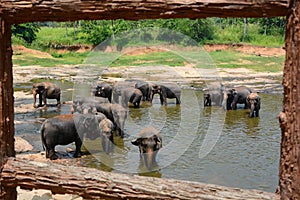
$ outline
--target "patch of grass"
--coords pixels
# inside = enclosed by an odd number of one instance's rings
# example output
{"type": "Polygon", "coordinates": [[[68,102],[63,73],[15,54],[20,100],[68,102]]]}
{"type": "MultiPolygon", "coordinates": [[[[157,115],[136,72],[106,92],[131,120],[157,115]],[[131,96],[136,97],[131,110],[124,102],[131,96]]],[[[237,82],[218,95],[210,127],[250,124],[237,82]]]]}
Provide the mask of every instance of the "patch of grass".
{"type": "Polygon", "coordinates": [[[185,61],[184,58],[181,57],[171,52],[153,52],[155,53],[151,53],[139,55],[123,55],[118,58],[113,62],[112,62],[110,66],[112,67],[125,66],[145,66],[149,65],[154,66],[159,66],[163,65],[170,66],[183,66],[185,61]]]}
{"type": "Polygon", "coordinates": [[[81,64],[85,59],[88,54],[88,52],[84,53],[68,52],[70,53],[58,54],[54,54],[55,56],[48,58],[38,57],[33,54],[22,53],[21,55],[13,55],[13,64],[23,66],[38,65],[44,67],[48,67],[61,65],[66,64],[72,65],[77,64],[81,64]]]}
{"type": "Polygon", "coordinates": [[[278,56],[266,57],[253,55],[245,54],[240,52],[232,51],[215,51],[213,52],[209,52],[209,53],[212,58],[212,59],[218,68],[245,68],[253,70],[259,72],[278,72],[283,70],[284,64],[285,56],[276,57],[278,56]]]}

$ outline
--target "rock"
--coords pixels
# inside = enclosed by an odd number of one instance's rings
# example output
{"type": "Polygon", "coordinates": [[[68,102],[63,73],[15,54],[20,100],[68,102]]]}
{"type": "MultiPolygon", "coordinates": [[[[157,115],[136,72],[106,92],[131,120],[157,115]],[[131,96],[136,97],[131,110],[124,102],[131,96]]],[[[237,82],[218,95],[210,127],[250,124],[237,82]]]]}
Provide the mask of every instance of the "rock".
{"type": "Polygon", "coordinates": [[[17,136],[15,136],[15,151],[18,153],[26,152],[31,151],[33,150],[33,146],[28,142],[22,138],[17,136]]]}

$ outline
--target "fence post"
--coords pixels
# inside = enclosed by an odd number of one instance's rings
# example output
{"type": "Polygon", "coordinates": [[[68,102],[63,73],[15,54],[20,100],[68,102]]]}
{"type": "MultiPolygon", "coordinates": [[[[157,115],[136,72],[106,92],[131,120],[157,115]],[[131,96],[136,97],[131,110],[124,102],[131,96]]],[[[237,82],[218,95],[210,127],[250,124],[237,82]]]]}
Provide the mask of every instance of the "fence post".
{"type": "MultiPolygon", "coordinates": [[[[2,172],[3,166],[8,159],[6,158],[15,156],[14,143],[14,110],[13,87],[12,64],[12,57],[11,34],[11,25],[0,15],[0,178],[2,172]]],[[[0,183],[0,198],[5,200],[12,199],[12,200],[17,198],[16,187],[5,187],[0,183]]]]}

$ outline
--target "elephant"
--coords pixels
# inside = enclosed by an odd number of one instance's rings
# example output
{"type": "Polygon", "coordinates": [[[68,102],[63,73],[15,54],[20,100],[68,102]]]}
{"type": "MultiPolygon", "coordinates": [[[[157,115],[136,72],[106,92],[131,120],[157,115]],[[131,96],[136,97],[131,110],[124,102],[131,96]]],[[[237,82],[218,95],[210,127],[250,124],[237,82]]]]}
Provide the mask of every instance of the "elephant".
{"type": "Polygon", "coordinates": [[[161,105],[167,105],[167,98],[176,98],[176,104],[181,104],[181,99],[180,101],[181,93],[181,89],[177,84],[173,83],[161,83],[159,84],[154,84],[152,88],[152,94],[151,101],[153,100],[153,96],[156,94],[158,94],[160,95],[160,99],[161,105]]]}
{"type": "Polygon", "coordinates": [[[129,102],[133,104],[135,108],[139,108],[140,107],[140,103],[143,95],[141,91],[139,89],[133,88],[125,88],[127,89],[123,89],[121,93],[121,98],[122,106],[127,107],[129,102]]]}
{"type": "Polygon", "coordinates": [[[105,153],[109,154],[112,151],[114,142],[113,137],[113,135],[114,125],[112,121],[106,118],[102,120],[101,120],[99,124],[100,135],[101,139],[102,147],[105,153]]]}
{"type": "Polygon", "coordinates": [[[61,90],[59,86],[53,83],[49,82],[43,82],[39,83],[34,83],[32,89],[33,96],[34,98],[34,102],[33,107],[36,108],[36,95],[39,94],[39,107],[43,106],[42,103],[44,103],[44,107],[48,106],[47,105],[47,100],[45,99],[56,99],[57,101],[57,102],[56,106],[60,106],[61,102],[60,103],[61,90]]]}
{"type": "Polygon", "coordinates": [[[140,131],[135,139],[131,141],[132,144],[139,147],[139,150],[141,158],[143,162],[148,169],[151,169],[153,165],[156,161],[156,157],[158,150],[162,148],[162,138],[159,131],[155,128],[153,126],[149,126],[144,128],[140,131]]]}
{"type": "Polygon", "coordinates": [[[152,88],[152,84],[142,80],[130,79],[125,81],[130,82],[134,82],[135,84],[135,88],[139,89],[142,92],[143,96],[142,101],[145,101],[150,102],[151,100],[152,88]]]}
{"type": "Polygon", "coordinates": [[[260,97],[257,92],[253,92],[251,93],[247,96],[247,97],[246,101],[248,106],[250,110],[249,118],[250,117],[259,117],[259,113],[261,101],[260,97]]]}
{"type": "Polygon", "coordinates": [[[40,130],[42,143],[44,148],[46,148],[46,158],[50,158],[50,160],[54,160],[58,158],[55,152],[55,146],[60,145],[67,145],[74,142],[76,147],[74,155],[75,158],[81,156],[81,151],[82,141],[84,137],[94,140],[104,134],[108,134],[109,130],[111,135],[113,135],[113,123],[103,123],[101,122],[107,118],[102,119],[99,123],[99,118],[97,119],[90,115],[86,116],[81,114],[72,115],[74,114],[64,114],[45,120],[42,125],[40,130]]]}
{"type": "Polygon", "coordinates": [[[111,104],[112,100],[112,92],[113,88],[110,84],[103,82],[102,83],[98,83],[96,87],[93,92],[93,95],[99,97],[107,98],[111,104]]]}
{"type": "Polygon", "coordinates": [[[129,88],[136,88],[136,84],[135,82],[125,81],[119,81],[115,83],[113,87],[112,94],[112,103],[119,103],[119,98],[122,94],[122,90],[129,88]]]}
{"type": "Polygon", "coordinates": [[[73,102],[72,106],[70,110],[71,113],[78,112],[84,114],[91,113],[95,113],[96,111],[96,110],[95,106],[102,103],[109,103],[108,99],[101,97],[97,97],[93,96],[91,97],[76,97],[74,101],[73,102]]]}
{"type": "Polygon", "coordinates": [[[237,108],[237,104],[244,104],[244,109],[247,109],[248,107],[246,100],[248,95],[252,92],[250,88],[244,86],[234,87],[236,88],[226,89],[224,92],[223,104],[222,102],[223,107],[227,110],[236,110],[237,108]]]}
{"type": "Polygon", "coordinates": [[[204,89],[203,97],[204,101],[204,107],[208,106],[212,106],[212,104],[219,106],[222,106],[223,97],[224,85],[219,83],[211,83],[213,84],[209,84],[208,88],[204,89]]]}
{"type": "Polygon", "coordinates": [[[96,107],[97,112],[103,113],[104,115],[114,123],[115,127],[116,130],[119,136],[123,138],[124,136],[124,130],[125,122],[127,118],[128,112],[128,110],[122,106],[118,104],[112,103],[105,103],[101,104],[98,104],[96,107]]]}

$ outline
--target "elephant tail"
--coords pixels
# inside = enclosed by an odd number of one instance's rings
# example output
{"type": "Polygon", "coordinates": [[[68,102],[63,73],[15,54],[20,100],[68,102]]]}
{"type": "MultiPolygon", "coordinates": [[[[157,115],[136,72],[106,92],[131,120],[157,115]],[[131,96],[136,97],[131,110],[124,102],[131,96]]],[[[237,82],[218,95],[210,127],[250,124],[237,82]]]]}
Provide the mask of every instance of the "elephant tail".
{"type": "Polygon", "coordinates": [[[45,150],[45,148],[46,142],[44,133],[45,131],[45,122],[44,122],[41,127],[40,129],[42,144],[43,150],[45,150]]]}

